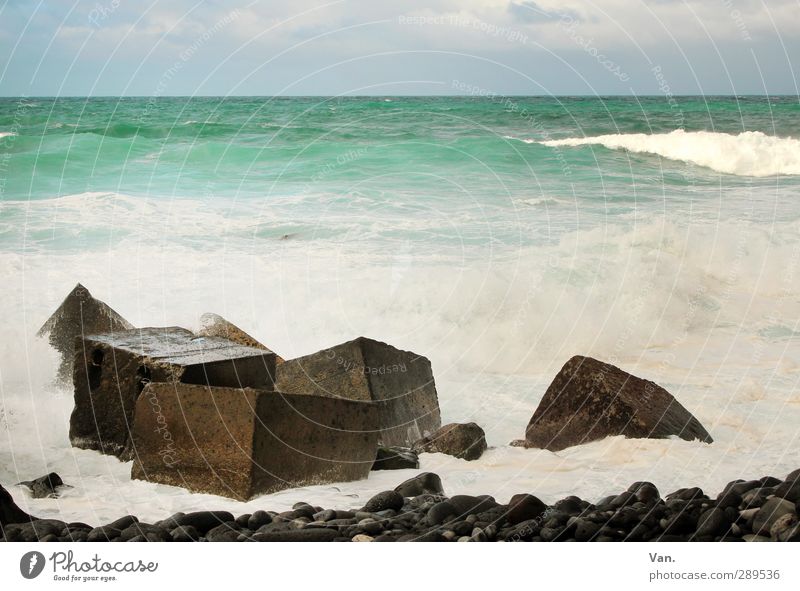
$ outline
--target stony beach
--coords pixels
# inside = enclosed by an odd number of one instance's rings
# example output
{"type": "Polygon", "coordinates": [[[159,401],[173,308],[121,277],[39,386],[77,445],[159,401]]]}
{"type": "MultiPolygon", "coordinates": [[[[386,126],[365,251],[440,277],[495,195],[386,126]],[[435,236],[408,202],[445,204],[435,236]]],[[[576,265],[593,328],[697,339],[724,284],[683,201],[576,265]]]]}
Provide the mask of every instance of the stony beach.
{"type": "Polygon", "coordinates": [[[548,505],[529,493],[516,494],[508,504],[499,504],[490,496],[447,495],[437,474],[423,473],[369,499],[360,511],[345,511],[297,502],[291,511],[277,512],[262,510],[236,516],[230,512],[213,510],[175,514],[155,523],[144,523],[131,514],[101,526],[30,517],[18,508],[4,489],[0,490],[0,514],[4,541],[80,542],[89,541],[145,542],[194,541],[223,542],[462,542],[585,541],[604,542],[627,541],[701,541],[800,541],[800,468],[781,479],[770,476],[730,482],[721,493],[711,497],[698,487],[682,488],[664,495],[650,482],[635,482],[627,490],[592,503],[572,495],[548,505]]]}

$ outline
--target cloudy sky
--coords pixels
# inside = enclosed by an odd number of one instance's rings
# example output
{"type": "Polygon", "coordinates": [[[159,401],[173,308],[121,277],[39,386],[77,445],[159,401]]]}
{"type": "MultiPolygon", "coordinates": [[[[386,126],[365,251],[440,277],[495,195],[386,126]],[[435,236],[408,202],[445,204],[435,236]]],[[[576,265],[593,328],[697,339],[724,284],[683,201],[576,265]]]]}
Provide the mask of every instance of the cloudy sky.
{"type": "Polygon", "coordinates": [[[379,0],[261,0],[257,1],[179,0],[57,0],[0,0],[0,95],[239,95],[434,94],[495,93],[500,94],[797,94],[800,53],[800,0],[408,0],[401,2],[379,0]]]}

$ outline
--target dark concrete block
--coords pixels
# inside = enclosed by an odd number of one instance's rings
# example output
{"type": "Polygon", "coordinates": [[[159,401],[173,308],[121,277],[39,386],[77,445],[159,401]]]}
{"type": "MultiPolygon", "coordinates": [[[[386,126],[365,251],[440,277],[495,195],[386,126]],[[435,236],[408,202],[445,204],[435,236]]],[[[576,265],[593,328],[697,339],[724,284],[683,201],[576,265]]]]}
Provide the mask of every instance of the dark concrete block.
{"type": "Polygon", "coordinates": [[[284,394],[262,390],[212,387],[182,384],[150,383],[143,391],[136,404],[134,436],[136,455],[131,474],[135,478],[243,500],[259,495],[293,487],[362,479],[367,477],[374,460],[378,434],[374,429],[378,417],[375,404],[317,396],[284,394]]]}
{"type": "Polygon", "coordinates": [[[411,352],[399,350],[385,343],[361,337],[356,339],[310,355],[290,360],[278,365],[276,386],[279,391],[294,394],[304,394],[376,402],[379,410],[380,442],[386,446],[410,446],[418,440],[436,431],[441,425],[437,393],[429,359],[411,352]]]}
{"type": "Polygon", "coordinates": [[[73,378],[75,405],[70,422],[70,439],[73,446],[93,450],[127,459],[132,457],[130,433],[132,429],[136,400],[148,382],[186,383],[236,387],[274,388],[275,356],[271,351],[243,346],[219,337],[200,337],[185,329],[174,327],[161,328],[145,328],[77,338],[73,378]]]}

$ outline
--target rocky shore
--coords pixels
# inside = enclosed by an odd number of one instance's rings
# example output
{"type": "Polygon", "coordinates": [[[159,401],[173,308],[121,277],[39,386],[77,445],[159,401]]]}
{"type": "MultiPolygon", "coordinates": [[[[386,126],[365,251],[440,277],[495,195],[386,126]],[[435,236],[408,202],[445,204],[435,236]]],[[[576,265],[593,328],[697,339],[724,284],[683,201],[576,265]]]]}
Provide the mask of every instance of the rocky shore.
{"type": "Polygon", "coordinates": [[[243,541],[288,542],[314,541],[397,542],[420,541],[428,542],[607,541],[800,541],[800,468],[781,479],[769,476],[754,480],[735,480],[713,499],[698,488],[682,488],[663,496],[651,482],[635,482],[625,491],[592,503],[571,495],[549,506],[532,494],[515,494],[508,504],[500,504],[489,496],[446,495],[438,475],[425,472],[369,499],[360,510],[335,510],[298,502],[292,510],[279,513],[263,510],[237,516],[227,511],[206,511],[176,514],[156,523],[142,523],[132,514],[100,526],[31,517],[17,507],[5,489],[0,488],[0,521],[3,536],[0,541],[117,541],[121,542],[168,541],[243,541]]]}

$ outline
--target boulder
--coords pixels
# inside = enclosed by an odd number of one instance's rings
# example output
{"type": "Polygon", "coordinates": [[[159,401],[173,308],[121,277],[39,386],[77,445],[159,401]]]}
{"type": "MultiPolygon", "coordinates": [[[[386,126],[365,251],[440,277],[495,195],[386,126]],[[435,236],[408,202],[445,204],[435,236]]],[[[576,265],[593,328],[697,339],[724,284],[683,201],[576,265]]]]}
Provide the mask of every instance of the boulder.
{"type": "Polygon", "coordinates": [[[153,382],[146,386],[136,403],[133,437],[136,454],[132,469],[132,478],[183,487],[196,492],[204,492],[244,500],[262,494],[299,486],[358,480],[367,477],[374,459],[378,433],[374,429],[377,419],[377,410],[373,404],[318,396],[285,394],[262,390],[153,382]]]}
{"type": "Polygon", "coordinates": [[[76,337],[88,334],[109,333],[132,329],[133,326],[105,303],[92,297],[90,293],[85,287],[78,283],[63,301],[58,308],[37,332],[37,336],[47,338],[51,346],[61,354],[61,360],[57,373],[57,381],[68,384],[72,378],[72,367],[75,354],[76,337]]]}
{"type": "Polygon", "coordinates": [[[474,422],[464,424],[451,423],[442,427],[432,434],[415,442],[413,450],[418,453],[442,453],[466,460],[478,460],[487,448],[484,430],[474,422]]]}
{"type": "Polygon", "coordinates": [[[763,506],[759,508],[754,517],[752,527],[753,533],[759,535],[769,535],[772,527],[779,519],[785,515],[794,515],[796,518],[796,509],[794,503],[778,497],[773,497],[765,502],[763,506]]]}
{"type": "Polygon", "coordinates": [[[441,425],[437,393],[429,360],[412,352],[399,350],[385,343],[361,337],[356,339],[310,355],[290,360],[278,365],[276,386],[279,391],[294,394],[324,396],[377,403],[379,412],[380,443],[386,446],[410,446],[419,439],[436,431],[441,425]]]}
{"type": "Polygon", "coordinates": [[[27,523],[38,519],[31,516],[18,507],[8,491],[0,485],[0,531],[5,525],[27,523]]]}
{"type": "MultiPolygon", "coordinates": [[[[199,336],[224,338],[233,342],[249,347],[263,349],[269,351],[267,347],[254,338],[237,326],[215,313],[206,313],[201,316],[201,328],[197,333],[199,336]]],[[[284,361],[281,357],[276,355],[276,363],[281,363],[284,361]]]]}
{"type": "Polygon", "coordinates": [[[394,489],[404,497],[414,497],[427,494],[436,495],[445,495],[440,477],[436,473],[424,472],[405,481],[394,489]]]}
{"type": "Polygon", "coordinates": [[[19,482],[19,485],[28,487],[33,497],[37,499],[44,498],[54,498],[58,496],[57,489],[65,486],[60,476],[56,473],[51,473],[30,481],[19,482]]]}
{"type": "Polygon", "coordinates": [[[575,356],[566,363],[547,389],[526,430],[526,438],[520,445],[555,451],[611,436],[623,435],[630,438],[665,438],[675,435],[687,440],[698,440],[710,444],[713,440],[702,424],[667,391],[654,383],[634,376],[612,365],[587,357],[575,356]]]}
{"type": "Polygon", "coordinates": [[[169,327],[165,328],[145,328],[79,337],[74,364],[74,388],[75,406],[70,419],[70,439],[73,446],[117,456],[124,460],[132,459],[130,431],[133,424],[136,401],[147,383],[154,382],[205,384],[214,386],[247,387],[272,389],[275,375],[275,354],[269,351],[240,345],[219,337],[199,337],[184,328],[169,327]]]}
{"type": "Polygon", "coordinates": [[[372,471],[382,470],[419,469],[419,462],[418,455],[409,448],[379,446],[377,452],[375,461],[372,467],[372,471]]]}

